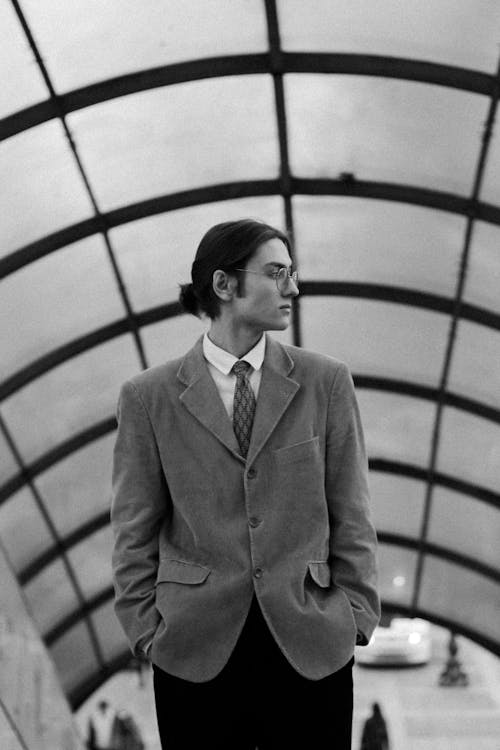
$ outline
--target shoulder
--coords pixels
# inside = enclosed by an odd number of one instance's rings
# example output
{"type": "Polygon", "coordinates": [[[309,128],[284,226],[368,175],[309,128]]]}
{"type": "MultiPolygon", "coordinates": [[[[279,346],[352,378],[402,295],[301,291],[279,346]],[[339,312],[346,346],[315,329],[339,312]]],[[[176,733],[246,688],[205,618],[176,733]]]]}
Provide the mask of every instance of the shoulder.
{"type": "Polygon", "coordinates": [[[313,377],[315,373],[319,376],[324,376],[335,379],[337,376],[342,377],[349,377],[350,373],[348,365],[343,361],[328,355],[298,347],[290,345],[282,345],[288,355],[298,370],[305,371],[313,377]]]}
{"type": "Polygon", "coordinates": [[[184,358],[181,357],[147,369],[137,374],[128,381],[139,390],[153,388],[158,385],[175,379],[180,366],[184,358]]]}
{"type": "Polygon", "coordinates": [[[164,391],[177,382],[177,373],[184,358],[181,357],[147,369],[137,374],[123,383],[121,387],[121,392],[122,396],[135,393],[144,398],[164,391]]]}

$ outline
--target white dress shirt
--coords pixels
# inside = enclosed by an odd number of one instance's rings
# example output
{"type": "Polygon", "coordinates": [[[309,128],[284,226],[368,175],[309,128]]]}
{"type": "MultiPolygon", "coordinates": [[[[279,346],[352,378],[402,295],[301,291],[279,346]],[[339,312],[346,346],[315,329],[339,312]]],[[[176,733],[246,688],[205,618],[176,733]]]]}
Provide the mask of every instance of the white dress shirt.
{"type": "MultiPolygon", "coordinates": [[[[203,339],[203,354],[208,363],[208,367],[229,417],[232,422],[234,393],[237,379],[235,373],[231,371],[234,364],[240,360],[232,354],[214,344],[206,333],[203,339]]],[[[253,348],[240,359],[249,363],[252,369],[248,379],[257,400],[262,374],[262,368],[265,352],[265,334],[261,338],[253,348]]]]}

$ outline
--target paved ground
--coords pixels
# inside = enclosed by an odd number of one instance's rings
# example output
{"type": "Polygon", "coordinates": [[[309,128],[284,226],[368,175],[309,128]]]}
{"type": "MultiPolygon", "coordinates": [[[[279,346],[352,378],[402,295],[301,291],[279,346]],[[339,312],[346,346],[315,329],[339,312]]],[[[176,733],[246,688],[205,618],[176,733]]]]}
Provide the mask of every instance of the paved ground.
{"type": "Polygon", "coordinates": [[[460,647],[458,656],[469,679],[468,687],[439,687],[438,682],[446,657],[446,633],[438,629],[434,629],[433,659],[425,667],[394,669],[376,669],[356,666],[354,671],[355,689],[355,709],[353,731],[353,750],[358,750],[364,718],[369,715],[371,703],[376,700],[380,703],[388,725],[392,750],[500,750],[500,661],[468,641],[458,639],[460,647]]]}
{"type": "MultiPolygon", "coordinates": [[[[424,667],[405,669],[378,669],[355,666],[354,672],[355,690],[355,707],[353,727],[353,750],[359,750],[362,726],[373,701],[379,701],[386,718],[391,740],[390,750],[500,750],[500,660],[464,639],[458,639],[460,660],[470,680],[467,687],[444,688],[438,686],[438,680],[446,659],[446,633],[435,627],[432,661],[424,667]]],[[[88,717],[100,697],[106,697],[115,707],[130,710],[140,727],[147,745],[145,750],[160,750],[153,707],[152,688],[148,674],[144,688],[139,688],[137,675],[128,673],[123,673],[114,677],[104,686],[80,709],[77,718],[81,731],[85,732],[88,717]]]]}

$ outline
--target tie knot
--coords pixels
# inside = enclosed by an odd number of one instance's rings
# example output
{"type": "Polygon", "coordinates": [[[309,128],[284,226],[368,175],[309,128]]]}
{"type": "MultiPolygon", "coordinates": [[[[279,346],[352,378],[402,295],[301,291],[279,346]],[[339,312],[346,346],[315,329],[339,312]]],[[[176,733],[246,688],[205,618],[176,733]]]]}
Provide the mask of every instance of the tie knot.
{"type": "Polygon", "coordinates": [[[232,369],[234,373],[235,373],[237,377],[242,376],[246,376],[248,372],[251,368],[250,364],[244,360],[239,360],[233,365],[232,369]]]}

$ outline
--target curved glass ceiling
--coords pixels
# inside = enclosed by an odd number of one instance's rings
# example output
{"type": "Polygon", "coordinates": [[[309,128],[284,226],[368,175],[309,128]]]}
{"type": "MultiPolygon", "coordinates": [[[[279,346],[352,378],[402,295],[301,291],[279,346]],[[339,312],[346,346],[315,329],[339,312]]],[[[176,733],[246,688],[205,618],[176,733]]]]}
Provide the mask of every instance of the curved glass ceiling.
{"type": "Polygon", "coordinates": [[[492,0],[382,1],[372,8],[359,0],[206,0],[202,2],[111,0],[0,0],[4,84],[0,92],[1,278],[0,465],[0,536],[74,707],[130,657],[112,608],[109,513],[111,455],[115,426],[114,411],[120,384],[139,370],[184,353],[205,326],[178,311],[177,288],[187,279],[197,243],[206,229],[219,221],[251,215],[290,231],[303,284],[291,330],[280,338],[345,360],[353,370],[365,425],[375,517],[380,540],[381,588],[385,610],[422,616],[460,632],[499,654],[500,574],[500,149],[495,121],[500,85],[498,72],[500,5],[492,0]]]}

